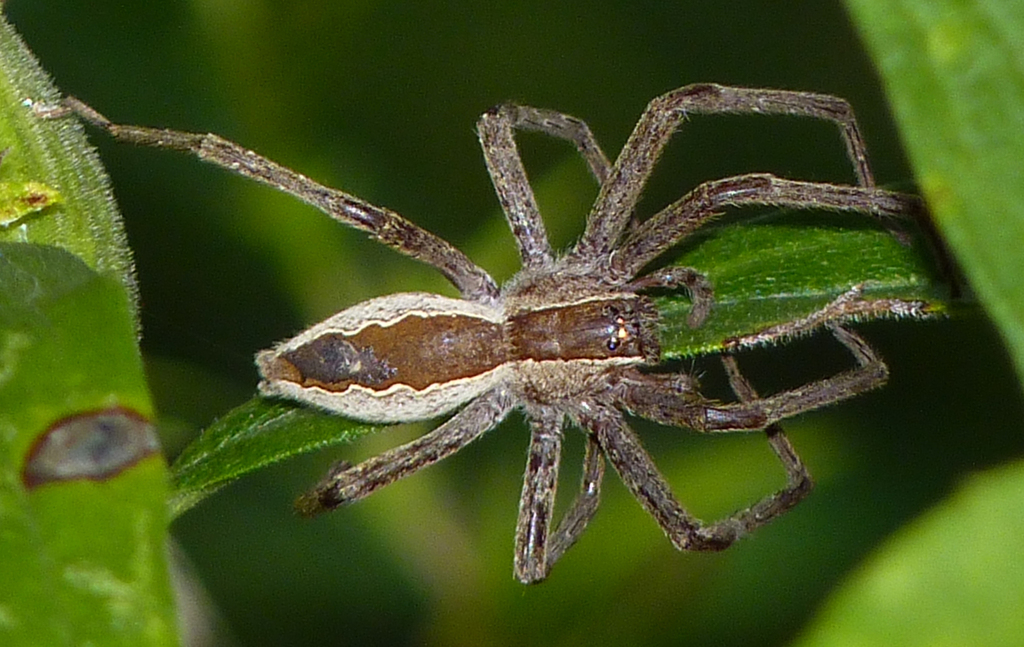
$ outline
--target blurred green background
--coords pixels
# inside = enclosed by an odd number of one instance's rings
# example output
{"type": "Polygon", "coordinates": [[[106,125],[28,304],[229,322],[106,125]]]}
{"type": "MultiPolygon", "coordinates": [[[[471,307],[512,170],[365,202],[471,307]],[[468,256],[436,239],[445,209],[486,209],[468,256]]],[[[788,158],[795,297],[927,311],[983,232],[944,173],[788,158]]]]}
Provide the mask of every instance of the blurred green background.
{"type": "MultiPolygon", "coordinates": [[[[358,460],[424,432],[424,426],[402,426],[339,450],[287,462],[226,489],[179,519],[173,529],[233,641],[240,645],[403,644],[784,644],[795,638],[836,587],[888,536],[944,497],[965,475],[1024,455],[1021,393],[994,330],[976,307],[965,307],[949,320],[926,323],[873,323],[860,328],[889,361],[893,377],[886,389],[786,425],[819,485],[810,499],[789,515],[722,555],[678,554],[610,472],[601,512],[544,585],[525,588],[511,578],[511,547],[527,437],[518,416],[451,460],[324,519],[309,523],[292,515],[290,501],[338,458],[358,460]]],[[[516,271],[516,255],[481,160],[472,125],[484,109],[507,100],[558,109],[586,119],[611,156],[617,152],[648,99],[693,81],[812,90],[845,96],[856,108],[880,184],[902,189],[913,185],[877,78],[838,2],[749,2],[433,3],[225,0],[150,3],[95,0],[7,0],[3,9],[62,89],[83,99],[116,121],[219,133],[329,184],[397,211],[457,244],[501,281],[516,271]]],[[[95,139],[113,179],[139,270],[146,360],[171,456],[216,416],[252,395],[254,352],[362,299],[398,290],[452,291],[434,271],[382,248],[294,201],[175,154],[115,145],[97,133],[95,139]]],[[[648,214],[702,180],[754,170],[823,181],[852,181],[841,143],[830,125],[783,119],[703,116],[685,124],[659,167],[641,208],[648,214]]],[[[782,484],[783,474],[760,437],[712,438],[643,425],[642,436],[684,503],[705,518],[729,513],[782,484]]],[[[550,230],[560,246],[573,240],[596,190],[571,148],[539,137],[523,137],[522,149],[550,230]]],[[[824,338],[740,358],[762,393],[847,366],[843,354],[824,338]]],[[[563,493],[574,488],[583,443],[570,433],[563,493]]],[[[695,363],[714,391],[719,376],[713,359],[695,363]]]]}

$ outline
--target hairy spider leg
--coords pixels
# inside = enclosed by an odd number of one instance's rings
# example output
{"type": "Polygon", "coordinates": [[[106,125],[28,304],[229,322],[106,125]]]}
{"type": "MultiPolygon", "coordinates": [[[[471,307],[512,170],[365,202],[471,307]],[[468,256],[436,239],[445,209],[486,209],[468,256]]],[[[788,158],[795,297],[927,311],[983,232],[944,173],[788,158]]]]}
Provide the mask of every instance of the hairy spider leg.
{"type": "MultiPolygon", "coordinates": [[[[788,511],[809,495],[815,485],[807,469],[779,423],[775,421],[764,430],[771,448],[782,464],[786,473],[787,483],[782,489],[766,496],[750,507],[733,515],[740,523],[745,533],[749,533],[788,511]]],[[[731,355],[724,355],[721,359],[732,389],[741,401],[752,401],[759,398],[757,392],[739,370],[735,357],[731,355]]]]}
{"type": "Polygon", "coordinates": [[[888,298],[872,299],[863,298],[863,285],[859,283],[820,309],[802,318],[767,327],[756,332],[724,340],[724,346],[730,350],[759,345],[783,342],[791,338],[812,333],[816,329],[829,323],[842,324],[849,321],[866,318],[870,319],[912,317],[920,319],[929,316],[929,305],[926,301],[888,298]]]}
{"type": "MultiPolygon", "coordinates": [[[[74,97],[66,97],[61,105],[63,109],[104,130],[116,139],[138,145],[173,149],[193,154],[200,159],[289,194],[315,207],[341,223],[370,234],[372,238],[404,254],[436,267],[457,288],[464,298],[480,302],[492,302],[498,298],[498,287],[487,272],[475,264],[461,251],[445,240],[385,208],[373,205],[342,191],[325,186],[234,143],[215,135],[115,124],[94,109],[74,97]]],[[[46,117],[61,116],[51,111],[46,117]]]]}
{"type": "Polygon", "coordinates": [[[549,560],[547,554],[548,539],[556,495],[563,436],[564,414],[560,411],[551,411],[529,416],[531,436],[523,482],[518,518],[515,531],[514,576],[524,583],[535,582],[544,579],[549,569],[549,560]]]}
{"type": "Polygon", "coordinates": [[[899,217],[920,209],[920,200],[913,196],[867,187],[828,184],[784,179],[767,173],[752,173],[702,183],[682,197],[639,225],[613,254],[612,264],[615,269],[626,274],[634,274],[703,224],[720,213],[722,208],[756,205],[866,213],[883,217],[899,217]]]}
{"type": "Polygon", "coordinates": [[[587,163],[590,170],[599,183],[604,183],[610,169],[610,163],[586,124],[581,120],[558,112],[511,104],[503,104],[483,113],[477,124],[477,130],[489,174],[519,249],[523,267],[530,269],[544,268],[552,264],[554,257],[536,201],[517,148],[513,130],[538,131],[554,137],[572,142],[587,163]]]}
{"type": "Polygon", "coordinates": [[[668,389],[672,376],[643,375],[634,370],[627,380],[633,382],[620,391],[621,404],[628,410],[642,417],[666,424],[691,427],[698,431],[749,431],[765,429],[770,445],[787,472],[787,486],[747,508],[716,522],[706,523],[689,514],[672,493],[670,487],[617,409],[598,405],[590,407],[591,412],[581,416],[581,423],[595,435],[605,455],[639,503],[654,517],[674,546],[681,550],[722,551],[739,538],[789,510],[809,493],[813,485],[809,475],[777,421],[846,398],[876,387],[886,380],[887,370],[868,345],[855,334],[839,326],[830,325],[833,333],[855,356],[859,367],[851,371],[767,398],[760,398],[739,372],[732,357],[723,359],[732,387],[741,400],[735,404],[711,405],[692,392],[688,402],[679,397],[678,386],[668,389]]]}
{"type": "Polygon", "coordinates": [[[595,436],[605,455],[626,486],[645,510],[653,516],[675,547],[681,550],[720,550],[725,548],[739,536],[739,528],[724,522],[707,526],[687,512],[672,493],[670,487],[635,434],[626,423],[623,414],[616,409],[595,403],[580,417],[580,423],[595,436]]]}
{"type": "Polygon", "coordinates": [[[298,499],[295,507],[305,516],[314,516],[368,496],[380,488],[429,466],[455,453],[500,423],[514,406],[514,399],[507,389],[497,388],[479,397],[434,430],[404,445],[388,450],[357,465],[339,464],[312,490],[298,499]]]}
{"type": "Polygon", "coordinates": [[[588,432],[579,492],[552,534],[550,530],[557,487],[557,474],[562,433],[561,426],[554,427],[543,424],[532,426],[531,443],[524,479],[515,539],[514,572],[515,578],[524,583],[535,583],[545,579],[553,566],[571,546],[577,542],[598,509],[605,465],[603,452],[595,437],[588,432]]]}
{"type": "Polygon", "coordinates": [[[831,121],[839,126],[846,148],[861,186],[874,186],[874,181],[867,160],[866,148],[850,106],[845,100],[832,96],[806,92],[728,87],[715,84],[692,84],[659,96],[649,103],[615,162],[609,180],[604,183],[587,221],[584,234],[572,252],[572,256],[590,258],[607,256],[617,245],[662,150],[681,121],[689,114],[769,114],[802,116],[831,121]]]}
{"type": "MultiPolygon", "coordinates": [[[[513,104],[502,104],[483,114],[476,125],[489,174],[518,245],[524,268],[544,267],[553,260],[552,252],[536,202],[528,181],[513,135],[513,129],[539,132],[572,142],[587,164],[590,171],[601,186],[607,181],[611,172],[611,165],[589,127],[583,120],[560,112],[513,104]]],[[[686,287],[695,303],[688,324],[696,329],[705,320],[713,304],[713,292],[709,281],[694,268],[666,268],[629,283],[626,289],[639,290],[655,287],[670,288],[686,287]]],[[[639,268],[626,276],[635,276],[639,268]]]]}
{"type": "Polygon", "coordinates": [[[674,382],[675,375],[645,374],[633,369],[623,369],[617,389],[618,399],[622,406],[635,415],[668,425],[687,427],[699,432],[756,431],[789,417],[847,399],[881,386],[888,378],[888,368],[874,350],[858,335],[834,322],[824,324],[853,355],[857,366],[850,370],[773,395],[734,403],[710,403],[694,393],[682,394],[674,382]]]}
{"type": "Polygon", "coordinates": [[[596,439],[588,433],[583,463],[583,469],[580,482],[580,487],[576,497],[564,515],[555,531],[550,537],[546,553],[548,570],[577,541],[596,512],[599,504],[601,487],[605,469],[604,455],[596,439]]]}

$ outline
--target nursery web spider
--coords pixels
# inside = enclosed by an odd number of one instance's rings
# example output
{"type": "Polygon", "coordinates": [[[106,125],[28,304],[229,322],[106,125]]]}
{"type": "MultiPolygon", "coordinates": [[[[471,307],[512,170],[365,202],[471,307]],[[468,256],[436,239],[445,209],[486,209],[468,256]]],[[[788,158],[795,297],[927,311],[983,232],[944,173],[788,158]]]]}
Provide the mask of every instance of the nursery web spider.
{"type": "Polygon", "coordinates": [[[730,341],[734,346],[773,340],[825,326],[854,356],[855,368],[769,397],[759,397],[739,372],[732,356],[723,359],[738,402],[722,403],[702,397],[691,375],[647,371],[660,362],[656,308],[643,291],[652,288],[686,289],[693,299],[689,325],[699,327],[713,308],[712,285],[697,268],[669,267],[642,275],[644,268],[726,207],[756,205],[858,212],[878,217],[903,215],[916,208],[916,198],[875,188],[864,145],[849,104],[840,98],[811,93],[695,84],[658,96],[648,105],[614,164],[610,163],[585,123],[564,113],[506,104],[485,112],[477,126],[485,161],[521,256],[522,269],[502,287],[457,248],[393,212],[315,182],[220,137],[114,124],[71,97],[54,114],[72,111],[121,140],[190,152],[202,159],[291,194],[398,251],[437,267],[461,293],[461,299],[421,293],[393,294],[358,304],[257,355],[262,395],[292,399],[349,417],[376,422],[402,422],[455,414],[424,436],[355,465],[340,462],[297,506],[311,516],[367,496],[379,488],[449,456],[491,429],[517,407],[525,413],[531,432],[515,537],[514,576],[524,583],[543,581],[553,564],[577,540],[596,511],[606,459],[677,549],[718,551],[792,507],[810,491],[811,479],[777,423],[785,418],[852,397],[884,383],[888,368],[865,341],[840,324],[855,314],[880,313],[915,314],[924,307],[918,302],[860,300],[857,286],[818,313],[774,329],[730,341]],[[705,182],[642,223],[634,220],[634,208],[664,146],[687,115],[698,113],[779,114],[825,119],[838,125],[857,178],[856,186],[789,180],[762,172],[705,182]],[[701,522],[682,507],[627,422],[623,412],[665,424],[709,432],[765,430],[788,475],[786,488],[715,524],[701,522]],[[574,143],[601,187],[580,240],[560,255],[551,247],[513,137],[516,130],[538,131],[574,143]],[[565,423],[583,428],[587,439],[580,491],[555,529],[552,520],[565,423]]]}

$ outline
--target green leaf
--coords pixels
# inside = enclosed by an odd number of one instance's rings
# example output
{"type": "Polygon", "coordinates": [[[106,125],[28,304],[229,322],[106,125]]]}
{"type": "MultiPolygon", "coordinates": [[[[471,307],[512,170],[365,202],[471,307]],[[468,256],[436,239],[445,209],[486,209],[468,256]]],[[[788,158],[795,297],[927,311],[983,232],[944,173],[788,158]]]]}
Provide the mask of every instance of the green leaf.
{"type": "Polygon", "coordinates": [[[1024,280],[1024,180],[1020,170],[1024,157],[1024,4],[1016,0],[965,2],[958,0],[847,0],[847,6],[877,65],[915,173],[938,224],[983,305],[999,327],[1015,361],[1019,377],[1024,377],[1024,280]]]}
{"type": "Polygon", "coordinates": [[[685,323],[690,304],[676,294],[659,298],[663,352],[669,356],[691,356],[720,351],[726,339],[751,334],[771,326],[800,319],[824,307],[857,285],[863,286],[862,299],[924,300],[933,314],[945,309],[946,291],[923,248],[902,245],[891,233],[862,216],[859,223],[844,216],[824,216],[839,222],[809,221],[792,213],[784,212],[709,229],[699,234],[674,264],[695,267],[706,274],[715,288],[715,307],[703,326],[693,330],[685,323]]]}
{"type": "Polygon", "coordinates": [[[0,19],[0,150],[6,151],[0,163],[0,520],[0,645],[177,645],[177,630],[166,560],[168,475],[151,419],[153,414],[138,348],[134,285],[129,254],[105,176],[76,124],[40,121],[25,101],[55,101],[58,94],[9,26],[0,19]]]}
{"type": "Polygon", "coordinates": [[[901,531],[861,567],[827,603],[796,645],[800,647],[860,645],[983,645],[989,647],[1019,645],[1024,631],[1024,561],[1024,515],[1018,514],[1024,504],[1024,462],[1018,462],[971,478],[951,497],[901,531]]]}
{"type": "Polygon", "coordinates": [[[0,18],[0,142],[0,150],[7,150],[0,163],[0,241],[40,243],[64,247],[82,259],[94,270],[114,274],[132,297],[135,310],[136,286],[122,221],[112,198],[108,180],[94,151],[86,141],[82,127],[73,119],[44,120],[37,117],[30,105],[56,105],[61,98],[47,76],[10,26],[0,18]]]}
{"type": "Polygon", "coordinates": [[[150,420],[152,412],[135,338],[133,311],[123,285],[114,277],[93,272],[84,262],[61,248],[23,243],[0,243],[0,504],[0,582],[0,643],[7,645],[101,644],[106,645],[176,645],[174,616],[164,551],[167,537],[167,473],[150,420]]]}
{"type": "Polygon", "coordinates": [[[171,500],[172,515],[177,516],[217,490],[247,473],[291,457],[353,440],[381,428],[292,404],[254,398],[216,421],[178,457],[172,468],[175,491],[171,500]]]}

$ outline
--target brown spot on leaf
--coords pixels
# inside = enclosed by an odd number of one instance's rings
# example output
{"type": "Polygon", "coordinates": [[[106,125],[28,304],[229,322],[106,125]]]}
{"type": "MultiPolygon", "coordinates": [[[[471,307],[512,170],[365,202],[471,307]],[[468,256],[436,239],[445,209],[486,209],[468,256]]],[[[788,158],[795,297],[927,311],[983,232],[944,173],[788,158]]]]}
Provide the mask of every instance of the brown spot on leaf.
{"type": "Polygon", "coordinates": [[[22,472],[22,481],[28,489],[52,482],[88,479],[96,481],[107,480],[146,457],[159,451],[159,444],[152,423],[138,413],[124,408],[111,408],[103,410],[79,414],[59,420],[40,436],[30,451],[22,472]]]}
{"type": "Polygon", "coordinates": [[[22,201],[28,206],[34,208],[42,208],[46,206],[50,203],[51,198],[49,195],[41,193],[30,193],[22,196],[22,201]]]}

